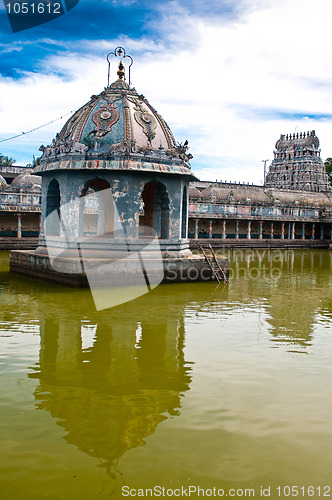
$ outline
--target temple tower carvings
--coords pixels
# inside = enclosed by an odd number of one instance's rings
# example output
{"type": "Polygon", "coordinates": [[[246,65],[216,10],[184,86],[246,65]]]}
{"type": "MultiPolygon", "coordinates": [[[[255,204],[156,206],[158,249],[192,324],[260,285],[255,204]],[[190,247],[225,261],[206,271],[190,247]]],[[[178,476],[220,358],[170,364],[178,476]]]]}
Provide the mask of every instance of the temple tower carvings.
{"type": "Polygon", "coordinates": [[[320,156],[319,140],[313,129],[311,132],[297,133],[281,135],[275,146],[274,159],[265,180],[265,186],[273,188],[319,192],[325,192],[331,190],[328,177],[322,160],[320,156]]]}

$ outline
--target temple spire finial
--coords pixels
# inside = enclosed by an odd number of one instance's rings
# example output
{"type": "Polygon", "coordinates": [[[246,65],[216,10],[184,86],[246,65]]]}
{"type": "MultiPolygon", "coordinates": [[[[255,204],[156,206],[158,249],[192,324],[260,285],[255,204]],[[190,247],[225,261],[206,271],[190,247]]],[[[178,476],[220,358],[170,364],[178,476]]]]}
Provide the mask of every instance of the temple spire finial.
{"type": "Polygon", "coordinates": [[[115,52],[111,52],[107,55],[108,69],[108,88],[110,85],[110,61],[109,57],[112,56],[116,56],[114,57],[120,58],[119,68],[117,74],[119,78],[120,81],[126,81],[124,69],[123,60],[127,58],[131,61],[130,62],[128,69],[129,79],[129,86],[131,83],[130,75],[131,71],[131,67],[133,63],[133,58],[129,55],[128,55],[123,47],[115,47],[117,48],[113,51],[115,52]]]}
{"type": "Polygon", "coordinates": [[[119,80],[123,80],[125,73],[123,64],[122,59],[119,64],[119,68],[118,69],[117,74],[119,78],[119,80]]]}

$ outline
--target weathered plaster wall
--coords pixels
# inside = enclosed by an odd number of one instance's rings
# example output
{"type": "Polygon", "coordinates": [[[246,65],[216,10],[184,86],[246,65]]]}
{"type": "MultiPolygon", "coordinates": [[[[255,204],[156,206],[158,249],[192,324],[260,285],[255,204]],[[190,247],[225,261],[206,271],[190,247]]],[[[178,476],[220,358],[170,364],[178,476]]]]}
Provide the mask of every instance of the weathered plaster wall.
{"type": "MultiPolygon", "coordinates": [[[[139,223],[139,215],[143,205],[142,194],[144,187],[148,182],[155,181],[164,185],[166,189],[169,201],[169,239],[181,239],[182,196],[184,186],[188,187],[188,182],[175,175],[126,172],[90,171],[70,171],[48,172],[43,174],[42,197],[42,224],[46,217],[46,204],[48,188],[51,181],[55,179],[59,182],[61,201],[61,206],[78,199],[87,183],[97,178],[106,180],[109,184],[112,191],[117,210],[121,221],[125,227],[137,227],[139,223]]],[[[70,221],[71,235],[78,231],[79,224],[79,209],[72,206],[72,210],[70,216],[70,221]]]]}

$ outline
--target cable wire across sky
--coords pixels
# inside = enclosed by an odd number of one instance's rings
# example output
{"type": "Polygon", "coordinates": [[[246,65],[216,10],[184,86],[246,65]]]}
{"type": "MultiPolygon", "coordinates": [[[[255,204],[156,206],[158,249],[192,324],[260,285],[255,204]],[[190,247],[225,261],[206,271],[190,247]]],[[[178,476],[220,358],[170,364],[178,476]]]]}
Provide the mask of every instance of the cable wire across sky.
{"type": "Polygon", "coordinates": [[[21,132],[21,133],[5,139],[2,139],[1,138],[0,143],[6,142],[19,137],[23,136],[47,126],[60,120],[67,116],[68,116],[74,113],[75,112],[71,111],[67,113],[58,118],[39,126],[25,132],[21,132]]]}

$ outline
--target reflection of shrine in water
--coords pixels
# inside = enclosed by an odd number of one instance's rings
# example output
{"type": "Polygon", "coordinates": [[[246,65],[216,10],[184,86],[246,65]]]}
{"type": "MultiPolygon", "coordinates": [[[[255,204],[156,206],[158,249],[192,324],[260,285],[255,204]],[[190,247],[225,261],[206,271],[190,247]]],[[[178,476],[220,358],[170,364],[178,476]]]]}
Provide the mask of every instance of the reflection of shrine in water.
{"type": "Polygon", "coordinates": [[[111,468],[127,450],[144,444],[144,438],[152,434],[159,423],[179,413],[182,395],[190,388],[190,367],[185,363],[183,351],[184,341],[183,306],[169,296],[162,305],[159,300],[153,308],[153,294],[147,297],[106,312],[86,320],[80,320],[85,315],[73,314],[61,307],[50,311],[44,308],[40,312],[40,332],[41,336],[40,365],[30,377],[39,378],[39,385],[35,392],[38,409],[47,410],[66,431],[65,439],[70,443],[76,445],[80,450],[104,461],[107,468],[111,468]],[[94,332],[93,346],[82,349],[82,338],[91,328],[94,332]]]}
{"type": "Polygon", "coordinates": [[[26,323],[28,319],[40,325],[41,343],[39,364],[29,376],[40,380],[35,395],[37,408],[47,410],[65,431],[64,439],[92,457],[97,457],[111,470],[127,450],[140,446],[156,429],[158,424],[181,411],[182,399],[190,388],[192,372],[184,357],[185,333],[190,338],[190,319],[199,324],[203,335],[205,328],[210,328],[209,318],[217,318],[216,328],[221,346],[226,329],[224,321],[230,316],[235,318],[236,326],[260,341],[267,340],[271,346],[306,352],[313,341],[318,314],[330,321],[332,314],[330,295],[332,284],[332,252],[311,250],[303,251],[291,251],[278,253],[274,251],[256,252],[250,259],[246,250],[236,258],[230,255],[233,268],[240,276],[235,275],[227,286],[218,287],[213,283],[180,284],[176,286],[162,285],[145,296],[113,309],[96,313],[89,290],[71,290],[9,276],[0,313],[0,321],[5,321],[14,310],[17,322],[26,323]],[[250,325],[245,323],[243,310],[252,313],[250,325]],[[92,338],[90,347],[85,347],[88,337],[92,338]],[[270,278],[272,269],[277,279],[270,278]]]}

